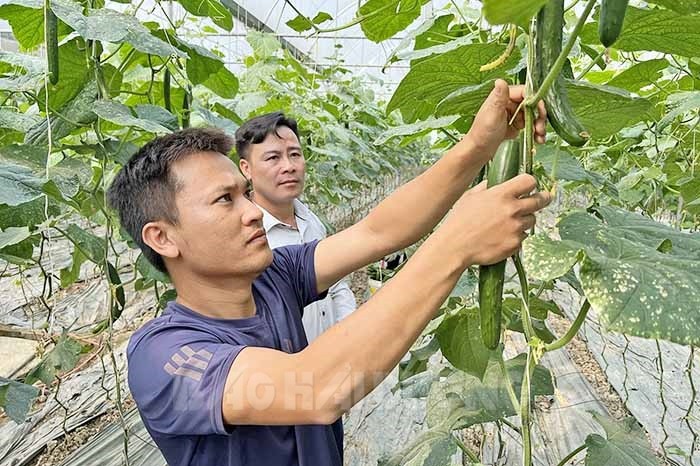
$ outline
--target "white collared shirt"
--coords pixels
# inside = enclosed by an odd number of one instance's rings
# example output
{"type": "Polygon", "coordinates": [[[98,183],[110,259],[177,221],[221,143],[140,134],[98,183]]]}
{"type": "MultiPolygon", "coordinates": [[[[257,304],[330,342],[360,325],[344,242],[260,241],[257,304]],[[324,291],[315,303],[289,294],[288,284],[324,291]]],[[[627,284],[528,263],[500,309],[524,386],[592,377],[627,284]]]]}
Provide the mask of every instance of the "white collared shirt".
{"type": "MultiPolygon", "coordinates": [[[[305,307],[302,320],[309,343],[330,327],[347,316],[356,309],[356,300],[348,285],[347,280],[343,279],[329,288],[327,297],[305,307]]],[[[295,198],[294,205],[297,228],[284,223],[258,205],[263,213],[263,226],[266,232],[268,244],[272,249],[286,245],[301,244],[326,237],[326,228],[317,216],[304,204],[295,198]]]]}

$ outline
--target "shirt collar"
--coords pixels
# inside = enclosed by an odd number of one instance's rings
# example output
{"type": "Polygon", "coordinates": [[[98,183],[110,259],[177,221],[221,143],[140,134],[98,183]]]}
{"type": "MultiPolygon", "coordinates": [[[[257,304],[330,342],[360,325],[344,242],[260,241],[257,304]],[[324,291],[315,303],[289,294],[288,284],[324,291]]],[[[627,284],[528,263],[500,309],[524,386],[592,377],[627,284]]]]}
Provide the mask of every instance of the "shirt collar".
{"type": "MultiPolygon", "coordinates": [[[[289,226],[270,213],[260,205],[256,204],[263,213],[263,227],[266,233],[268,232],[277,225],[289,226]]],[[[293,203],[295,211],[295,216],[304,221],[308,221],[310,211],[307,206],[297,199],[293,199],[293,203]]]]}

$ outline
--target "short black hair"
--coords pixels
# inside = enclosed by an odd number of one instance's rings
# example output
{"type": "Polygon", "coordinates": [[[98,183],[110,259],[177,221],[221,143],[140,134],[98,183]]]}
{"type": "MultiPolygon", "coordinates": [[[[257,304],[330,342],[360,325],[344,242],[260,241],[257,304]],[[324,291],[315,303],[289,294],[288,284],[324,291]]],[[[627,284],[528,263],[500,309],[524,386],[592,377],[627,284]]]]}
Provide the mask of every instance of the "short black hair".
{"type": "Polygon", "coordinates": [[[238,129],[235,133],[235,138],[236,152],[241,159],[247,159],[249,146],[252,144],[258,144],[264,141],[267,136],[274,133],[278,136],[277,129],[284,126],[290,128],[299,139],[299,134],[296,120],[288,117],[282,112],[278,111],[258,116],[247,121],[242,125],[238,129]]]}
{"type": "Polygon", "coordinates": [[[151,221],[164,220],[176,225],[178,218],[175,202],[175,195],[182,187],[172,174],[170,169],[173,163],[183,158],[199,152],[212,151],[228,155],[233,146],[233,139],[221,130],[213,128],[187,128],[152,140],[135,153],[117,174],[107,192],[108,205],[117,212],[122,226],[137,244],[144,255],[154,267],[162,272],[167,273],[163,258],[143,241],[141,233],[144,225],[151,221]]]}

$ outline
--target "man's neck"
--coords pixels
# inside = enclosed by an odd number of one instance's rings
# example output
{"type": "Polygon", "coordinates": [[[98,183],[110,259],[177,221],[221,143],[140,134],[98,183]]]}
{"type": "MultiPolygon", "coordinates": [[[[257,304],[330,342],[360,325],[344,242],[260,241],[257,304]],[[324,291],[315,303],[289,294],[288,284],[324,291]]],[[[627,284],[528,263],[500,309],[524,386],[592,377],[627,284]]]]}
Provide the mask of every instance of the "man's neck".
{"type": "Polygon", "coordinates": [[[294,204],[293,200],[289,202],[281,204],[273,203],[261,196],[254,195],[253,199],[255,203],[263,208],[277,219],[286,224],[296,228],[297,226],[296,222],[294,204]]]}
{"type": "Polygon", "coordinates": [[[229,278],[221,280],[199,277],[188,274],[188,276],[171,277],[178,293],[177,302],[207,317],[232,319],[252,317],[257,313],[252,293],[252,278],[229,278]]]}

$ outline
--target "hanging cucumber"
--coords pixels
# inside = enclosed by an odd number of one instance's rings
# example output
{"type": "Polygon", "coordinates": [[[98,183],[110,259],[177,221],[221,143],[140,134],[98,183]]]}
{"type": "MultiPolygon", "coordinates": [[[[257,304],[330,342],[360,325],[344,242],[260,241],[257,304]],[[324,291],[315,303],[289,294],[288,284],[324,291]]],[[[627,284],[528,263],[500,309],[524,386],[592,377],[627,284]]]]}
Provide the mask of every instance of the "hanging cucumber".
{"type": "Polygon", "coordinates": [[[628,0],[602,0],[601,5],[598,30],[600,42],[606,47],[610,47],[618,38],[621,32],[626,10],[628,4],[628,0]]]}
{"type": "MultiPolygon", "coordinates": [[[[564,0],[549,0],[542,8],[538,14],[535,42],[536,64],[535,76],[537,87],[541,86],[547,74],[554,64],[562,49],[564,17],[564,0]]],[[[554,81],[545,94],[544,99],[547,109],[548,120],[558,135],[572,146],[582,146],[590,136],[578,120],[569,101],[564,77],[560,75],[554,81]]]]}
{"type": "Polygon", "coordinates": [[[164,73],[163,84],[163,93],[164,105],[165,109],[171,112],[171,87],[170,89],[171,83],[171,75],[169,70],[166,65],[164,73]]]}
{"type": "MultiPolygon", "coordinates": [[[[502,298],[506,260],[496,264],[481,266],[479,270],[479,305],[482,340],[489,349],[495,349],[499,345],[501,332],[502,298]]],[[[502,142],[488,167],[487,186],[491,187],[504,182],[516,176],[519,172],[521,152],[521,138],[502,142]]]]}
{"type": "Polygon", "coordinates": [[[45,3],[46,34],[45,38],[46,42],[46,50],[49,75],[49,81],[53,84],[57,84],[59,77],[59,62],[58,39],[58,20],[51,8],[48,0],[45,3]]]}

